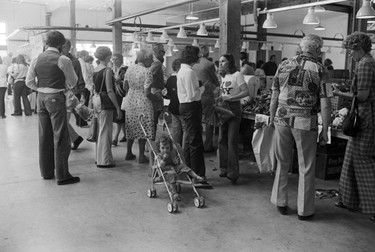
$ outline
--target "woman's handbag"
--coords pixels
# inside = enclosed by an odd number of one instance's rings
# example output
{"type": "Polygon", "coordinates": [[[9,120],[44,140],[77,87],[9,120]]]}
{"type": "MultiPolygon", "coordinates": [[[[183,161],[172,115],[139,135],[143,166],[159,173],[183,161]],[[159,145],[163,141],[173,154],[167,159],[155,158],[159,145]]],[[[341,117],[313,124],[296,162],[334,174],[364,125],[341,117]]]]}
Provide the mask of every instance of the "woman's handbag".
{"type": "Polygon", "coordinates": [[[359,126],[358,107],[357,98],[358,97],[354,96],[352,102],[351,108],[344,120],[342,126],[342,130],[343,134],[348,136],[355,137],[357,133],[359,130],[359,126]]]}
{"type": "Polygon", "coordinates": [[[218,102],[218,103],[215,107],[214,105],[214,110],[217,117],[217,120],[220,126],[224,124],[229,120],[235,117],[235,114],[230,110],[229,105],[227,102],[218,102]]]}
{"type": "Polygon", "coordinates": [[[87,141],[91,142],[95,142],[97,141],[98,127],[98,120],[95,116],[94,118],[92,118],[91,124],[89,129],[89,133],[87,139],[87,141]]]}
{"type": "Polygon", "coordinates": [[[115,106],[112,102],[107,92],[103,92],[102,89],[105,82],[106,73],[107,69],[105,69],[103,75],[103,77],[99,94],[101,103],[101,109],[104,110],[114,110],[116,109],[115,106]]]}

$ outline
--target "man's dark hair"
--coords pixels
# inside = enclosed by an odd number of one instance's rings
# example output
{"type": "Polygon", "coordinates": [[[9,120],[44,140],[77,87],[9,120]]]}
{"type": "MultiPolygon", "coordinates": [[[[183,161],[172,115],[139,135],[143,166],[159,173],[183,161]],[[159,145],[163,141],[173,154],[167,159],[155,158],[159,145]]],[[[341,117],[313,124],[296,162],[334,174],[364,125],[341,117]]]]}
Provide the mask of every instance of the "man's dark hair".
{"type": "Polygon", "coordinates": [[[63,34],[61,32],[57,31],[49,31],[47,34],[47,38],[46,43],[48,46],[58,48],[56,47],[62,46],[65,42],[65,38],[63,34]]]}
{"type": "Polygon", "coordinates": [[[182,51],[181,56],[181,63],[184,63],[189,65],[198,61],[199,57],[199,48],[194,46],[186,46],[184,50],[182,51]]]}
{"type": "Polygon", "coordinates": [[[172,64],[172,67],[173,71],[177,72],[180,68],[181,64],[181,60],[179,59],[175,59],[172,64]]]}

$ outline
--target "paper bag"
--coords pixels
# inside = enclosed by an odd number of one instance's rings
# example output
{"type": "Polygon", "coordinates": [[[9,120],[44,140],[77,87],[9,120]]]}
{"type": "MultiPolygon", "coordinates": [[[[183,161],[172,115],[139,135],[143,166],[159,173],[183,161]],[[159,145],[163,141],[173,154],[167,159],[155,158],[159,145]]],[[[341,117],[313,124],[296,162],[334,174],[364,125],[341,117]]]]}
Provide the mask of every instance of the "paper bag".
{"type": "Polygon", "coordinates": [[[274,137],[274,133],[275,129],[265,124],[263,127],[255,130],[253,134],[252,143],[254,155],[260,172],[263,173],[269,173],[274,171],[276,167],[276,163],[274,137]]]}

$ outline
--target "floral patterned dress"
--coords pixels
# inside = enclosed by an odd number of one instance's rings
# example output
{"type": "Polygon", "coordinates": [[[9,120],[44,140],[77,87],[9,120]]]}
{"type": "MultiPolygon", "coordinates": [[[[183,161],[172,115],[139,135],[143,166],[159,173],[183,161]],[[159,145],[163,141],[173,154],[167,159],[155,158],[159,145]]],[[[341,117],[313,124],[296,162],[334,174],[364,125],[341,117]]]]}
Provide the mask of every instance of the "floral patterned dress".
{"type": "Polygon", "coordinates": [[[145,136],[140,126],[139,117],[142,112],[144,116],[141,122],[146,132],[148,138],[153,139],[155,135],[154,129],[153,110],[152,104],[150,100],[146,97],[144,90],[145,89],[150,87],[152,82],[153,78],[151,71],[147,68],[141,64],[137,64],[129,67],[125,75],[124,80],[128,82],[129,88],[128,93],[125,99],[123,108],[125,109],[126,119],[126,135],[128,139],[144,139],[145,136]]]}

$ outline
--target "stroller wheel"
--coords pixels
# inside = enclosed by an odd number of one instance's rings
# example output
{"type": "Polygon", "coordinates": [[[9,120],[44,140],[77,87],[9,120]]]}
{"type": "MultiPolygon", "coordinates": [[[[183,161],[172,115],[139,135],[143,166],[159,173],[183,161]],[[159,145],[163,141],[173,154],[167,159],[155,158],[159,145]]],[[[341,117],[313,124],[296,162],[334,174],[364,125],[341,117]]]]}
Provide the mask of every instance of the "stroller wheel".
{"type": "Polygon", "coordinates": [[[176,186],[176,192],[179,193],[181,192],[181,184],[177,183],[176,186]]]}
{"type": "Polygon", "coordinates": [[[194,205],[198,208],[200,208],[204,206],[205,202],[204,198],[200,196],[201,197],[198,197],[194,198],[194,205]]]}
{"type": "Polygon", "coordinates": [[[173,213],[177,212],[178,208],[178,204],[175,202],[169,202],[167,205],[167,209],[169,213],[173,213]]]}
{"type": "Polygon", "coordinates": [[[154,189],[148,189],[147,192],[148,197],[151,198],[155,198],[156,196],[156,190],[154,189]]]}

